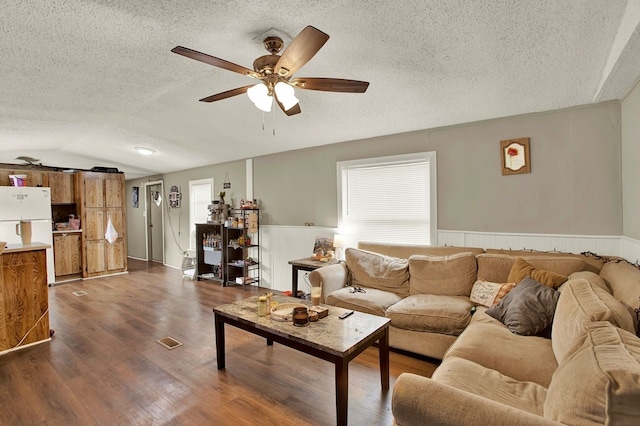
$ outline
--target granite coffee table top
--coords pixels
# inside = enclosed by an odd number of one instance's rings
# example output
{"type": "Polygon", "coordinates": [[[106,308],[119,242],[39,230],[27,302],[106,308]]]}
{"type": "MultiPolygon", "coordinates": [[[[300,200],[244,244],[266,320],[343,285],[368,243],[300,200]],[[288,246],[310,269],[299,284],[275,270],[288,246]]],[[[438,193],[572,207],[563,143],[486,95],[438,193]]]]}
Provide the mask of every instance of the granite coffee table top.
{"type": "MultiPolygon", "coordinates": [[[[291,321],[286,322],[273,320],[268,316],[257,316],[258,296],[248,298],[227,304],[218,306],[213,309],[214,313],[271,333],[292,340],[337,356],[344,357],[355,351],[359,344],[373,334],[389,325],[390,319],[356,311],[344,320],[338,319],[339,315],[348,310],[328,305],[321,306],[329,308],[329,315],[302,327],[294,326],[291,321]]],[[[288,303],[294,303],[312,306],[310,302],[297,298],[282,296],[273,296],[273,300],[279,304],[288,303]]]]}

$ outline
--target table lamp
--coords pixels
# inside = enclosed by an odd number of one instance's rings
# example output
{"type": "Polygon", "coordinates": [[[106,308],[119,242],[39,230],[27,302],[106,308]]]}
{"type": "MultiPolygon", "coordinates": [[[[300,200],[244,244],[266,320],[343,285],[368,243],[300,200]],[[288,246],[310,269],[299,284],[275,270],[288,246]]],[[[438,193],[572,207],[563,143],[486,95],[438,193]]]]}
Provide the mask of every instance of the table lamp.
{"type": "Polygon", "coordinates": [[[343,249],[346,245],[346,239],[344,235],[340,234],[334,234],[333,241],[333,247],[335,248],[335,252],[336,258],[339,261],[344,260],[343,251],[343,249]]]}

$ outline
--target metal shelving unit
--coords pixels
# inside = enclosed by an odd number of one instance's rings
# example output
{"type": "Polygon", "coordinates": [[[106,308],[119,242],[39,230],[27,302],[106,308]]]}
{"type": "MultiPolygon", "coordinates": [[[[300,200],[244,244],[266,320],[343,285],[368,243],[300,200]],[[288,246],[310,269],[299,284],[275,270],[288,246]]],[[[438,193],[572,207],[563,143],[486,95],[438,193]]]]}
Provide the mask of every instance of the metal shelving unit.
{"type": "Polygon", "coordinates": [[[241,285],[245,290],[247,285],[260,285],[260,242],[259,219],[259,208],[247,208],[245,209],[231,209],[224,235],[225,252],[223,258],[225,267],[224,278],[226,286],[235,285],[241,285]]]}

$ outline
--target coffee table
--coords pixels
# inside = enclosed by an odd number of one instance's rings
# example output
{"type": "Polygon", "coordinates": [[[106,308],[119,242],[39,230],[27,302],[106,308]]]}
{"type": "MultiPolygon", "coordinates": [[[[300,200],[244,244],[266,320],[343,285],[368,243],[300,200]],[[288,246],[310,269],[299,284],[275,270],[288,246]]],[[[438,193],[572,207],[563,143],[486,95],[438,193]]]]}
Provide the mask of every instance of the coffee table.
{"type": "MultiPolygon", "coordinates": [[[[270,317],[261,317],[257,315],[257,295],[246,299],[223,305],[214,308],[217,362],[218,369],[225,369],[225,323],[266,338],[268,344],[278,343],[333,363],[335,367],[336,412],[338,425],[346,425],[348,409],[348,363],[371,345],[378,341],[381,383],[382,391],[389,390],[389,319],[364,313],[357,312],[343,320],[337,318],[345,309],[329,306],[329,315],[304,327],[296,327],[290,322],[273,321],[270,317]]],[[[279,303],[298,303],[311,305],[300,299],[275,295],[273,299],[279,303]]]]}

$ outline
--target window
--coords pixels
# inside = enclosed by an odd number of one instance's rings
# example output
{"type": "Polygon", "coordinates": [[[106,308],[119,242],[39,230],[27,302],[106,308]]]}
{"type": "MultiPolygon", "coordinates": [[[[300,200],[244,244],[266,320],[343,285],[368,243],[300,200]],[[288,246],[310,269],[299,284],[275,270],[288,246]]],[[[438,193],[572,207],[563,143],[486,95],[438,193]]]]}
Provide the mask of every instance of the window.
{"type": "Polygon", "coordinates": [[[209,214],[208,205],[212,204],[214,183],[213,177],[208,179],[200,179],[202,180],[189,181],[189,202],[190,230],[190,249],[195,250],[195,223],[206,223],[209,214]]]}
{"type": "Polygon", "coordinates": [[[423,153],[338,162],[337,166],[339,222],[339,232],[346,235],[350,245],[354,245],[359,241],[381,242],[385,243],[436,244],[436,152],[423,153]]]}

